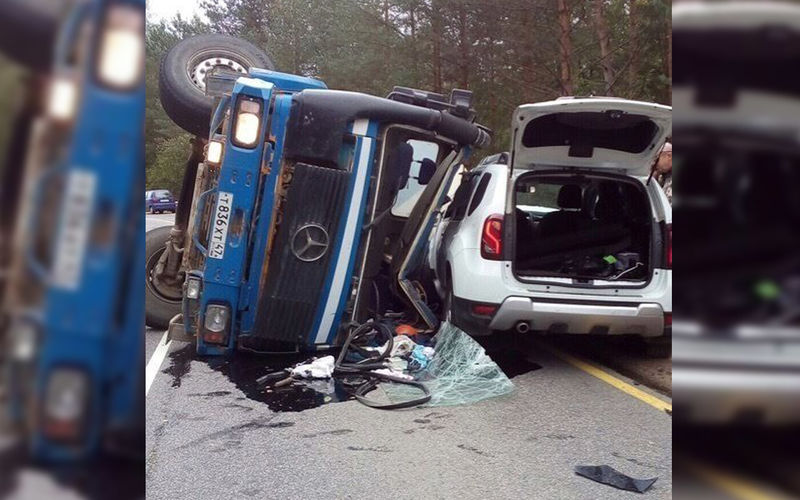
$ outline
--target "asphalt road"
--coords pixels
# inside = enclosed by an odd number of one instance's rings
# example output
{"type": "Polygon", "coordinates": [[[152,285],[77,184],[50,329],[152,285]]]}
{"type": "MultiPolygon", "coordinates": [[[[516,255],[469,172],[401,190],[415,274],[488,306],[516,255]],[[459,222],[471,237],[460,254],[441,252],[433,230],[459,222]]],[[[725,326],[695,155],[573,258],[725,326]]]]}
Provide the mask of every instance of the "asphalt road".
{"type": "MultiPolygon", "coordinates": [[[[639,498],[638,494],[619,491],[574,475],[573,466],[607,464],[636,478],[660,478],[645,495],[652,498],[741,498],[728,475],[675,467],[680,478],[673,489],[672,418],[662,407],[670,402],[670,360],[647,360],[632,344],[586,339],[535,339],[530,336],[513,346],[489,351],[516,386],[511,394],[469,405],[396,411],[376,411],[351,400],[328,402],[315,391],[290,391],[288,396],[255,390],[252,381],[270,366],[298,360],[237,355],[232,361],[194,359],[190,345],[175,343],[159,348],[164,333],[147,329],[145,335],[147,359],[155,363],[154,378],[147,395],[146,498],[359,498],[370,497],[417,498],[639,498]]],[[[103,462],[75,472],[18,465],[15,442],[0,439],[0,491],[9,498],[140,498],[141,468],[103,462]]],[[[147,215],[147,230],[172,223],[173,214],[147,215]]]]}
{"type": "MultiPolygon", "coordinates": [[[[295,400],[289,406],[314,407],[300,411],[273,411],[287,402],[263,397],[250,387],[260,361],[245,355],[219,367],[217,362],[193,358],[189,344],[173,343],[147,395],[147,499],[193,498],[358,498],[388,496],[395,498],[634,498],[636,493],[623,492],[573,474],[574,465],[608,465],[637,478],[659,477],[647,495],[651,498],[672,498],[672,416],[565,362],[530,340],[518,345],[523,354],[515,356],[503,351],[494,352],[516,387],[511,394],[465,406],[386,411],[371,409],[353,400],[338,402],[295,400]]],[[[146,334],[148,360],[163,337],[163,332],[149,330],[146,334]]],[[[670,398],[614,372],[618,379],[666,401],[670,398]]],[[[170,215],[148,215],[148,230],[171,219],[170,215]]],[[[281,358],[268,358],[263,363],[281,364],[281,358]]]]}
{"type": "Polygon", "coordinates": [[[156,228],[166,225],[170,225],[174,223],[175,215],[167,213],[165,214],[146,214],[146,232],[156,228]]]}
{"type": "MultiPolygon", "coordinates": [[[[670,360],[647,360],[627,343],[525,338],[512,347],[489,350],[516,386],[511,394],[464,406],[388,411],[374,410],[352,400],[330,401],[314,392],[290,391],[289,398],[254,390],[252,381],[272,366],[297,360],[237,355],[230,361],[196,359],[187,344],[173,343],[159,350],[163,332],[148,329],[145,333],[147,359],[156,362],[155,376],[147,395],[146,498],[355,498],[376,497],[409,498],[640,498],[639,494],[620,491],[573,474],[574,465],[608,465],[637,478],[659,477],[646,498],[673,498],[672,417],[662,407],[670,402],[670,360]],[[161,363],[156,351],[169,353],[161,363]]],[[[10,480],[0,481],[8,498],[98,498],[98,491],[119,498],[136,498],[141,471],[127,468],[127,481],[117,479],[119,468],[95,467],[78,478],[31,467],[5,462],[0,463],[10,480]]],[[[681,465],[674,489],[675,498],[741,498],[742,485],[717,471],[681,465]]],[[[147,230],[172,222],[172,214],[147,215],[147,230]]],[[[13,460],[14,443],[0,439],[0,456],[13,460]]]]}
{"type": "Polygon", "coordinates": [[[526,343],[524,358],[510,364],[521,373],[512,378],[516,390],[508,395],[465,406],[388,411],[373,410],[355,401],[333,402],[299,412],[276,412],[249,391],[243,392],[241,378],[231,376],[236,370],[221,370],[203,360],[190,360],[183,344],[176,343],[149,392],[147,408],[147,498],[362,498],[389,495],[394,498],[626,498],[634,496],[574,475],[574,465],[610,465],[632,476],[659,478],[647,496],[654,498],[672,498],[671,416],[556,358],[533,343],[526,343]]]}

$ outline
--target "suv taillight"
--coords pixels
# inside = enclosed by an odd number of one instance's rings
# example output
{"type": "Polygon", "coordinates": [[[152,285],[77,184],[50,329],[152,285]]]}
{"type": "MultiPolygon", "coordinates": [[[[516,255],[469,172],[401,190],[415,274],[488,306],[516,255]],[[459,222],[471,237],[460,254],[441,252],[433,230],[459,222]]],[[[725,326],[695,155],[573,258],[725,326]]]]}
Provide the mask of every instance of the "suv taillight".
{"type": "Polygon", "coordinates": [[[503,216],[498,214],[488,216],[484,223],[481,239],[481,255],[484,259],[493,260],[502,260],[502,252],[503,216]]]}
{"type": "Polygon", "coordinates": [[[673,247],[672,240],[673,240],[672,233],[672,223],[666,225],[665,237],[666,249],[666,265],[668,269],[672,268],[673,251],[673,247]]]}

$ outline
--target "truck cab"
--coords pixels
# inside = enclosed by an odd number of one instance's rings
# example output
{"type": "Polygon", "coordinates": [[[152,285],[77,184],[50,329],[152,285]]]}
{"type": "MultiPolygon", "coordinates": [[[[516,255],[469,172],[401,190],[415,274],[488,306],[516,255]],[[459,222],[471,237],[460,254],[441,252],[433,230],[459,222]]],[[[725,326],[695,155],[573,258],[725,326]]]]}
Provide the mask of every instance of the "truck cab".
{"type": "Polygon", "coordinates": [[[458,166],[468,157],[472,149],[488,144],[488,132],[474,121],[470,92],[455,90],[450,97],[397,86],[387,98],[329,89],[319,80],[250,67],[247,75],[222,75],[206,81],[220,93],[202,160],[195,177],[189,219],[184,238],[181,270],[183,277],[180,310],[169,323],[169,337],[196,342],[197,353],[208,355],[230,354],[238,347],[261,351],[311,350],[333,346],[353,326],[391,311],[406,315],[432,331],[439,322],[414,280],[424,267],[423,256],[437,207],[441,205],[458,166]]]}
{"type": "Polygon", "coordinates": [[[60,30],[50,70],[43,75],[46,107],[20,128],[30,134],[26,147],[15,148],[19,156],[9,158],[8,168],[19,168],[20,196],[14,209],[13,244],[6,265],[0,310],[5,326],[1,332],[7,348],[4,355],[3,386],[8,398],[9,422],[20,431],[35,461],[70,462],[91,458],[104,448],[135,449],[144,437],[143,342],[141,318],[144,308],[140,275],[144,260],[142,200],[144,161],[142,149],[144,116],[144,0],[94,0],[76,3],[65,19],[53,24],[60,30]]]}

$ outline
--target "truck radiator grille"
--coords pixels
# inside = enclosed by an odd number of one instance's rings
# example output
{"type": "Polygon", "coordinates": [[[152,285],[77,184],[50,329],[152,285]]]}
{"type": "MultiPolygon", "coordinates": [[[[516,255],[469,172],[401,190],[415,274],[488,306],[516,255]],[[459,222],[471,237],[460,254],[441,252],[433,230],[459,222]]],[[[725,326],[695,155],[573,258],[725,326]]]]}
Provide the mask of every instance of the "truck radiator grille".
{"type": "Polygon", "coordinates": [[[253,335],[260,338],[288,342],[303,342],[313,326],[314,318],[333,254],[339,243],[336,239],[339,225],[343,219],[350,172],[297,163],[295,167],[292,181],[288,188],[281,223],[276,233],[265,285],[259,296],[253,335]]]}

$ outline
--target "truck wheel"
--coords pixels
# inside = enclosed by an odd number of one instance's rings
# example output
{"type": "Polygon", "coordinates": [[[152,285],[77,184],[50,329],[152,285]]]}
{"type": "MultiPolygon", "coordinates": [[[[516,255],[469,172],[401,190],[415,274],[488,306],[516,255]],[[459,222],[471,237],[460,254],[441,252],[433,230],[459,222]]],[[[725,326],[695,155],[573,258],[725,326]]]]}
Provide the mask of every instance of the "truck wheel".
{"type": "Polygon", "coordinates": [[[205,94],[205,81],[208,74],[216,70],[226,70],[246,74],[251,67],[273,70],[274,66],[267,54],[253,44],[239,38],[218,34],[204,34],[185,39],[173,46],[163,59],[160,67],[159,84],[161,103],[168,116],[179,126],[193,135],[207,138],[214,107],[214,98],[205,94]]]}
{"type": "Polygon", "coordinates": [[[153,274],[159,259],[165,250],[172,226],[165,226],[146,232],[146,275],[145,298],[145,313],[146,325],[153,328],[165,330],[168,326],[171,319],[177,314],[181,312],[182,298],[182,290],[180,286],[171,286],[154,279],[153,274]]]}

